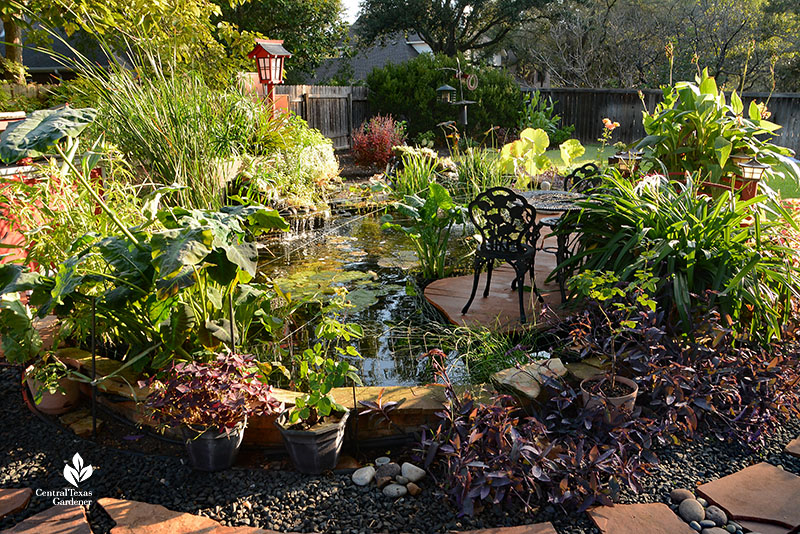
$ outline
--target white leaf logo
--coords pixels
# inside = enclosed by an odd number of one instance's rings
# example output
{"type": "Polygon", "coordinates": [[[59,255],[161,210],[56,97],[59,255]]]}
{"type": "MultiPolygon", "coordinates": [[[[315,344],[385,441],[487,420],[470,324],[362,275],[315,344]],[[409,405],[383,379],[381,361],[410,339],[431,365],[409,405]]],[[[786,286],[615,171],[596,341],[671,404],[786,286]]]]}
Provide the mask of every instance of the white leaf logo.
{"type": "Polygon", "coordinates": [[[77,453],[73,456],[72,461],[73,465],[66,464],[63,473],[64,478],[71,484],[77,488],[79,483],[91,477],[94,468],[90,465],[85,466],[82,457],[77,453]]]}

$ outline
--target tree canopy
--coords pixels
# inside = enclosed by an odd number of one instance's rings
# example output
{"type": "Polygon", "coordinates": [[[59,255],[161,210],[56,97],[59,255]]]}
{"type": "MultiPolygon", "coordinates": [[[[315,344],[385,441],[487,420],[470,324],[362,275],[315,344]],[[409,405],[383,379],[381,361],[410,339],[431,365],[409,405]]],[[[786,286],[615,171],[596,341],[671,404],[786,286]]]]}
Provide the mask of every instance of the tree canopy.
{"type": "Polygon", "coordinates": [[[290,82],[301,73],[310,73],[327,57],[333,53],[346,35],[346,25],[341,19],[342,6],[340,0],[250,0],[234,6],[223,0],[215,0],[221,9],[220,20],[236,26],[239,30],[259,33],[271,39],[284,39],[284,45],[294,56],[286,64],[287,78],[290,82]]]}
{"type": "Polygon", "coordinates": [[[433,52],[453,56],[457,53],[490,48],[497,45],[517,26],[535,16],[534,9],[543,5],[551,0],[362,0],[357,35],[369,43],[399,31],[416,32],[424,42],[430,46],[433,52]]]}

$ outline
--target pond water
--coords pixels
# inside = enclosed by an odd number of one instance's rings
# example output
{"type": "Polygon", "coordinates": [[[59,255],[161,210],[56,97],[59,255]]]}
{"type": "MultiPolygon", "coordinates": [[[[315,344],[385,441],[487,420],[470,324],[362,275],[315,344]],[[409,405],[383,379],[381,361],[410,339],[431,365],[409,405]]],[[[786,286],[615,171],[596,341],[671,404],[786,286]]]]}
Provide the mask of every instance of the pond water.
{"type": "Polygon", "coordinates": [[[294,295],[331,295],[335,286],[345,287],[349,291],[347,298],[355,306],[346,310],[344,321],[360,324],[366,333],[357,345],[363,358],[352,363],[361,368],[364,385],[388,386],[395,385],[414,385],[431,380],[419,356],[427,350],[426,341],[428,334],[442,330],[438,314],[424,301],[410,271],[418,265],[416,255],[404,234],[382,230],[379,215],[339,215],[314,224],[306,219],[295,220],[291,231],[278,240],[269,242],[259,270],[278,284],[281,290],[294,295]]]}

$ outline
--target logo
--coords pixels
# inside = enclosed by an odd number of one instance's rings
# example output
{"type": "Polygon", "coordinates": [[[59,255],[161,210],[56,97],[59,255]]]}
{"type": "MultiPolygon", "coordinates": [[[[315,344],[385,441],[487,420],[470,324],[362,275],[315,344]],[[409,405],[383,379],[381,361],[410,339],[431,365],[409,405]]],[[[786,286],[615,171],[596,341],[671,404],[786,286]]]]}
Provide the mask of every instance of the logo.
{"type": "Polygon", "coordinates": [[[84,465],[84,460],[77,452],[72,458],[72,466],[68,462],[63,469],[63,475],[66,480],[72,487],[68,487],[58,490],[45,490],[37,487],[35,494],[38,497],[43,497],[52,498],[53,505],[76,506],[90,506],[93,501],[93,492],[90,490],[82,490],[78,488],[79,484],[92,476],[94,469],[92,465],[84,465]]]}
{"type": "Polygon", "coordinates": [[[73,465],[66,464],[63,471],[64,478],[72,485],[77,488],[79,483],[84,481],[93,475],[93,467],[89,465],[84,466],[83,460],[79,453],[76,453],[72,459],[73,465]]]}

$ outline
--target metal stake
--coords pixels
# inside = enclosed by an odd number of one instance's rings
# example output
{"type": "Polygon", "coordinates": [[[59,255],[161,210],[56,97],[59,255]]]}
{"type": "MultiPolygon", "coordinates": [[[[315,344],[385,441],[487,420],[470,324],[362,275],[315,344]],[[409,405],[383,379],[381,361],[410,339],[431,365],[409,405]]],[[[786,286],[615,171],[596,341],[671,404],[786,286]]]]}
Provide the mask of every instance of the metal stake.
{"type": "Polygon", "coordinates": [[[235,318],[233,304],[233,292],[232,289],[229,293],[229,310],[230,332],[230,349],[233,354],[235,351],[235,318]]]}
{"type": "Polygon", "coordinates": [[[96,399],[97,395],[96,374],[96,297],[92,297],[92,304],[91,350],[92,364],[92,396],[91,400],[92,422],[92,427],[93,441],[97,439],[96,399]]]}

